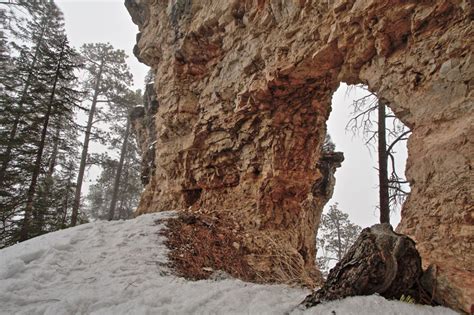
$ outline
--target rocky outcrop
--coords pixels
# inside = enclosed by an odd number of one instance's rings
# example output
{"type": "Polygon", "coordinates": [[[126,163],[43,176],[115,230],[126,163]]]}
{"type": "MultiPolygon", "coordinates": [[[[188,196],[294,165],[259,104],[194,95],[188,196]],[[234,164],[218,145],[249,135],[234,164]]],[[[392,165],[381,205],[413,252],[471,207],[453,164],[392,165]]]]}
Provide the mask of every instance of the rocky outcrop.
{"type": "Polygon", "coordinates": [[[315,279],[314,260],[314,238],[322,207],[328,197],[312,187],[324,177],[318,166],[332,95],[340,82],[365,84],[389,103],[393,111],[413,132],[409,142],[408,179],[413,190],[403,209],[399,230],[409,235],[416,241],[425,265],[437,264],[436,293],[446,304],[468,311],[473,300],[473,205],[472,165],[473,147],[472,80],[474,69],[472,51],[473,44],[472,3],[466,0],[408,1],[339,0],[335,1],[284,0],[251,0],[229,1],[207,0],[127,0],[126,4],[140,30],[135,51],[141,60],[151,66],[157,74],[156,89],[160,105],[156,115],[156,171],[148,184],[138,211],[143,212],[188,208],[233,217],[246,231],[248,252],[258,253],[247,257],[248,264],[257,270],[289,276],[283,271],[290,260],[294,276],[304,282],[315,279]],[[277,244],[274,251],[269,244],[277,244]]]}

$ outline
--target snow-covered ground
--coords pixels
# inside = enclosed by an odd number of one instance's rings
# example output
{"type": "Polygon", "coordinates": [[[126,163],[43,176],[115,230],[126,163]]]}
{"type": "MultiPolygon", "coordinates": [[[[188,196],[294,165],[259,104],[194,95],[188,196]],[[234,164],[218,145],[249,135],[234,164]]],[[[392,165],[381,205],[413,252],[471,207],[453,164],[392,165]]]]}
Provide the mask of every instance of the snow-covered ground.
{"type": "Polygon", "coordinates": [[[163,226],[154,222],[159,219],[170,216],[174,213],[158,213],[141,216],[130,221],[96,222],[45,235],[0,251],[0,314],[200,314],[368,314],[456,314],[447,308],[421,306],[386,300],[378,296],[356,297],[324,304],[303,312],[295,307],[307,295],[309,291],[280,285],[259,285],[232,279],[199,281],[191,282],[175,276],[165,267],[167,250],[159,233],[163,226]]]}

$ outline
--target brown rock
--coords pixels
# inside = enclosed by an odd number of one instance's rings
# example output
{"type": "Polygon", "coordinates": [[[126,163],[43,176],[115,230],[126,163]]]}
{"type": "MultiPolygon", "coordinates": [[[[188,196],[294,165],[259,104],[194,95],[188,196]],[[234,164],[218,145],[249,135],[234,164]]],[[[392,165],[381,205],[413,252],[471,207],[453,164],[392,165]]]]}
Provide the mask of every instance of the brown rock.
{"type": "Polygon", "coordinates": [[[187,208],[232,217],[250,237],[242,245],[258,255],[249,255],[247,261],[254,268],[273,276],[275,281],[317,282],[314,260],[315,234],[322,208],[329,196],[311,188],[324,176],[318,165],[333,93],[341,82],[367,84],[371,90],[387,101],[397,116],[412,129],[406,172],[413,191],[402,211],[402,221],[398,229],[415,240],[426,268],[430,263],[439,266],[439,285],[435,283],[438,294],[446,296],[445,304],[468,311],[474,298],[473,277],[473,211],[472,158],[474,149],[472,80],[474,71],[473,52],[472,1],[463,0],[419,1],[289,1],[247,0],[239,1],[187,0],[127,0],[127,5],[140,29],[136,52],[140,59],[156,70],[156,89],[159,106],[156,115],[155,172],[148,183],[138,213],[187,208]],[[450,292],[461,292],[458,299],[448,298],[450,292]],[[458,281],[460,273],[469,281],[458,281]]]}

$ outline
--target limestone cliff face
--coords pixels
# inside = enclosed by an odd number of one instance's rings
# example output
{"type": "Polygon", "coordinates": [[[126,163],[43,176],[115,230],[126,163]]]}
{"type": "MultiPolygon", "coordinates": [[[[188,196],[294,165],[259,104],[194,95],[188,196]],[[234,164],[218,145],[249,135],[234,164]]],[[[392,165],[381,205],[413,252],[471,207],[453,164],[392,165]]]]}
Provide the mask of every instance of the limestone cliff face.
{"type": "Polygon", "coordinates": [[[138,211],[145,212],[188,208],[209,213],[216,212],[227,215],[240,224],[248,234],[246,246],[255,254],[247,257],[249,264],[264,275],[274,275],[273,280],[288,280],[292,277],[307,282],[315,279],[314,260],[314,235],[327,194],[313,187],[323,179],[320,159],[332,94],[341,82],[365,84],[387,102],[399,118],[412,129],[407,174],[413,192],[403,209],[400,230],[415,239],[425,264],[437,264],[437,297],[459,309],[468,310],[473,300],[473,203],[472,199],[473,113],[472,79],[474,70],[473,55],[473,9],[470,0],[410,1],[341,0],[331,1],[288,0],[127,0],[126,5],[140,30],[135,54],[157,72],[155,85],[159,104],[155,119],[156,129],[155,172],[148,183],[138,211]]]}

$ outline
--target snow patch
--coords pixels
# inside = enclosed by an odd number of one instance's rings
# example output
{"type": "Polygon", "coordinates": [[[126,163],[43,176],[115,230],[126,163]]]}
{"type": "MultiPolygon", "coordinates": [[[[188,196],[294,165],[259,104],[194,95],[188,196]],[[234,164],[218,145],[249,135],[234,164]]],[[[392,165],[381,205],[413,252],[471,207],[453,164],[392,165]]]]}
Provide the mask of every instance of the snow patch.
{"type": "Polygon", "coordinates": [[[14,277],[17,273],[21,273],[24,269],[25,270],[26,266],[23,260],[19,259],[13,259],[13,260],[9,262],[4,265],[0,265],[0,279],[5,279],[14,277]]]}
{"type": "Polygon", "coordinates": [[[175,216],[173,212],[143,215],[133,220],[107,222],[99,221],[41,236],[0,251],[0,314],[214,314],[335,314],[413,314],[456,314],[446,308],[421,306],[394,301],[388,301],[378,296],[355,297],[320,305],[308,310],[301,310],[296,307],[310,291],[279,285],[258,285],[218,275],[214,280],[190,281],[174,276],[166,266],[168,249],[163,243],[164,239],[160,234],[164,227],[158,220],[175,216]]]}

